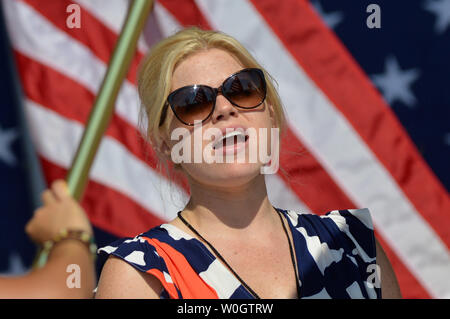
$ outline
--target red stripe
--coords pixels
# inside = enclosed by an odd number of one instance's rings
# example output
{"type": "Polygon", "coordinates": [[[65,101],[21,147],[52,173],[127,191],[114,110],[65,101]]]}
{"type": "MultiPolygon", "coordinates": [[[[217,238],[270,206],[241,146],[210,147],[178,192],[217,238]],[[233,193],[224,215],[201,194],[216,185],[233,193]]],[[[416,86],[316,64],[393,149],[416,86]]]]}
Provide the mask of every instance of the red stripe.
{"type": "MultiPolygon", "coordinates": [[[[71,13],[66,13],[66,8],[74,2],[67,0],[21,0],[31,6],[56,27],[72,38],[85,45],[90,50],[102,61],[106,64],[108,64],[113,50],[118,39],[118,35],[102,23],[87,10],[80,6],[80,11],[81,20],[79,29],[75,28],[68,28],[67,23],[67,19],[71,13]]],[[[130,66],[127,78],[133,84],[137,83],[137,72],[139,63],[144,55],[137,50],[130,66]]]]}
{"type": "Polygon", "coordinates": [[[253,0],[252,3],[268,23],[287,49],[308,74],[308,75],[347,119],[393,177],[414,206],[430,225],[446,245],[450,248],[450,219],[444,212],[450,212],[450,199],[446,191],[422,158],[411,140],[395,116],[355,61],[339,40],[323,23],[313,10],[307,1],[289,0],[275,3],[271,0],[253,0]]]}
{"type": "MultiPolygon", "coordinates": [[[[92,224],[119,237],[133,237],[138,234],[146,231],[164,222],[153,213],[139,205],[124,194],[102,184],[89,180],[81,204],[89,217],[92,224]]],[[[40,156],[40,160],[48,186],[53,181],[57,179],[64,179],[67,173],[67,169],[61,167],[40,156]]]]}
{"type": "Polygon", "coordinates": [[[343,191],[338,187],[334,181],[315,158],[289,128],[282,140],[280,155],[280,169],[278,174],[284,181],[305,204],[314,212],[318,214],[323,214],[329,211],[337,209],[347,209],[356,207],[343,191]],[[283,173],[286,171],[287,175],[283,173]]]}
{"type": "Polygon", "coordinates": [[[204,16],[201,11],[197,6],[194,0],[185,0],[181,1],[177,0],[159,0],[158,2],[164,6],[178,21],[182,25],[186,27],[191,26],[197,26],[203,29],[212,29],[208,21],[204,16]]]}
{"type": "Polygon", "coordinates": [[[430,299],[431,297],[429,293],[425,290],[420,282],[411,274],[409,270],[402,261],[395,253],[390,247],[380,234],[375,230],[375,235],[377,239],[383,248],[393,268],[397,278],[398,279],[401,292],[403,298],[414,299],[430,299]]]}

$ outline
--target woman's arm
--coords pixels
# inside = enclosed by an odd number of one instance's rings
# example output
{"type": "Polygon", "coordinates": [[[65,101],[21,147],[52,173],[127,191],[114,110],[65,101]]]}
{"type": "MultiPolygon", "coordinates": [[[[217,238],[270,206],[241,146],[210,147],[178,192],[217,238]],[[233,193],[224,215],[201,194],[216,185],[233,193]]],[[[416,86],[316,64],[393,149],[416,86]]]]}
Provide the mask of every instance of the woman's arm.
{"type": "Polygon", "coordinates": [[[95,281],[95,273],[91,254],[83,243],[73,240],[65,240],[54,247],[46,264],[43,268],[37,269],[24,276],[7,278],[0,278],[0,299],[9,298],[13,299],[20,298],[71,298],[92,298],[95,281]],[[74,285],[77,281],[74,276],[79,276],[79,285],[74,285]],[[76,265],[80,268],[68,267],[70,265],[76,265]]]}
{"type": "Polygon", "coordinates": [[[97,292],[94,298],[126,298],[137,299],[141,298],[158,299],[162,290],[162,285],[158,279],[152,275],[141,272],[121,259],[113,256],[110,256],[103,267],[99,281],[97,292]]]}
{"type": "Polygon", "coordinates": [[[393,269],[391,264],[378,240],[376,240],[376,244],[377,264],[380,268],[380,269],[382,296],[383,299],[400,299],[402,298],[399,286],[393,269]]]}

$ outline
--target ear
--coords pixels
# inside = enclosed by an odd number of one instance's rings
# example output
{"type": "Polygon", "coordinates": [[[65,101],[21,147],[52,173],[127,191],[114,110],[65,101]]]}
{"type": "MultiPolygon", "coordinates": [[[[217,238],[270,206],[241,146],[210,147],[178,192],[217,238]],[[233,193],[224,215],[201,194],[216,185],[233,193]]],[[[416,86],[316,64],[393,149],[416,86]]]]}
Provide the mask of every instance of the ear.
{"type": "Polygon", "coordinates": [[[162,135],[158,138],[151,138],[151,143],[150,141],[151,146],[160,160],[164,161],[168,160],[171,161],[171,149],[162,135]]]}
{"type": "Polygon", "coordinates": [[[171,148],[168,143],[167,141],[168,137],[168,134],[164,125],[163,125],[159,127],[159,137],[154,139],[155,150],[158,152],[159,156],[160,156],[167,160],[171,161],[171,148]]]}
{"type": "Polygon", "coordinates": [[[171,160],[171,149],[167,143],[164,139],[162,139],[159,146],[158,147],[158,152],[166,158],[170,160],[171,160]]]}

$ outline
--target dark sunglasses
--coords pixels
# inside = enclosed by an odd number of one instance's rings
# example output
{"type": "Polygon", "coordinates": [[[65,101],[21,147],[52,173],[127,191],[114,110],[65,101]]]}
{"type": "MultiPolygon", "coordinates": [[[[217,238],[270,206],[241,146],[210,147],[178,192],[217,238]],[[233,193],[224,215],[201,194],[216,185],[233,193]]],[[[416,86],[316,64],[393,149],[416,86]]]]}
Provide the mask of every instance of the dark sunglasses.
{"type": "Polygon", "coordinates": [[[178,120],[186,125],[193,126],[196,120],[205,121],[211,116],[214,111],[218,94],[222,94],[231,104],[239,108],[248,109],[256,108],[263,103],[266,97],[266,83],[263,71],[256,68],[247,68],[233,74],[224,81],[220,87],[214,88],[204,85],[192,85],[183,87],[171,92],[167,98],[167,102],[164,107],[159,126],[161,126],[166,116],[169,104],[178,120]]]}

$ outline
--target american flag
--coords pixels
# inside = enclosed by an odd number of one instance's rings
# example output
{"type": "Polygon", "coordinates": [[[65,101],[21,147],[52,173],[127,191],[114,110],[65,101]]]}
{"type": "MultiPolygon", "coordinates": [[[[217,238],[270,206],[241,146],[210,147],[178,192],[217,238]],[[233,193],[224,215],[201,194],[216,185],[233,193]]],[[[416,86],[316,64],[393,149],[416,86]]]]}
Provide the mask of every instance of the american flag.
{"type": "MultiPolygon", "coordinates": [[[[450,200],[448,192],[450,185],[450,122],[449,105],[450,61],[450,0],[399,1],[259,0],[157,0],[144,30],[128,75],[117,100],[114,117],[104,137],[92,169],[82,204],[95,227],[115,236],[132,236],[173,218],[187,200],[189,192],[184,183],[172,183],[158,172],[154,155],[140,136],[138,124],[139,102],[136,87],[136,73],[139,62],[151,45],[185,26],[195,25],[207,29],[217,29],[233,36],[243,43],[276,80],[288,116],[289,126],[280,154],[280,167],[286,172],[266,176],[270,201],[277,207],[321,214],[336,209],[368,207],[372,214],[376,235],[394,266],[404,298],[450,298],[450,200]]],[[[2,0],[6,22],[24,94],[27,120],[47,184],[57,178],[64,178],[69,168],[126,14],[129,1],[123,0],[2,0]],[[74,18],[79,7],[79,26],[69,27],[68,21],[74,18]]]]}

